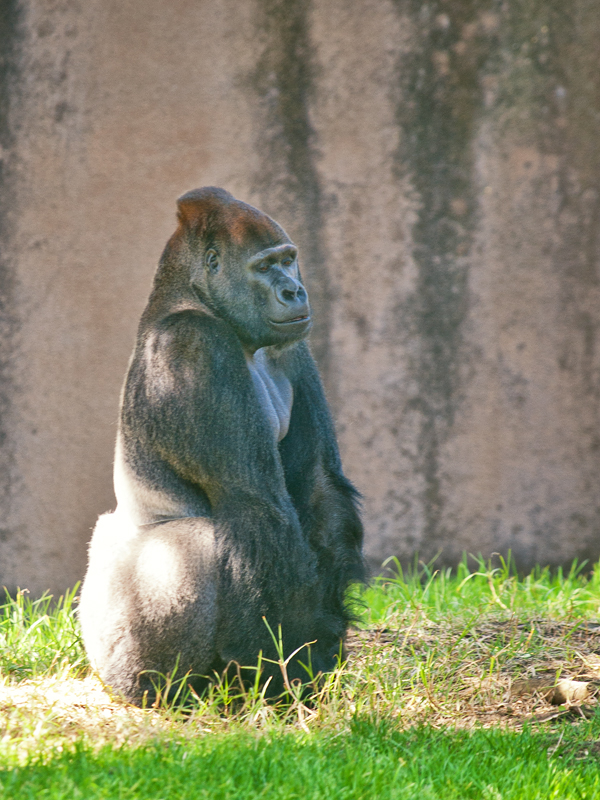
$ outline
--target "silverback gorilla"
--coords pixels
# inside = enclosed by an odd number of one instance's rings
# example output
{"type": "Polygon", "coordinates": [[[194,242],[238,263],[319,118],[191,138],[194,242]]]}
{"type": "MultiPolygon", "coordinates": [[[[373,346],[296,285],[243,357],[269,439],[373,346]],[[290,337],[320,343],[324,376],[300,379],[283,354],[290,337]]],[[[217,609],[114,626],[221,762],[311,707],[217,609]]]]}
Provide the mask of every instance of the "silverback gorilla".
{"type": "MultiPolygon", "coordinates": [[[[157,674],[187,674],[197,691],[233,663],[250,668],[261,653],[269,660],[277,656],[265,619],[275,633],[281,625],[285,655],[311,642],[289,665],[289,678],[308,679],[304,664],[310,660],[313,674],[332,669],[350,619],[343,598],[349,582],[363,579],[362,528],[356,508],[356,492],[342,472],[333,426],[315,363],[304,340],[312,323],[308,298],[300,276],[296,247],[275,221],[221,189],[210,187],[189,192],[178,200],[179,225],[163,252],[148,305],[143,314],[122,395],[114,473],[117,509],[99,519],[93,535],[79,613],[87,653],[104,681],[127,699],[137,704],[154,699],[157,674]]],[[[262,662],[272,695],[283,689],[278,667],[262,662]]]]}

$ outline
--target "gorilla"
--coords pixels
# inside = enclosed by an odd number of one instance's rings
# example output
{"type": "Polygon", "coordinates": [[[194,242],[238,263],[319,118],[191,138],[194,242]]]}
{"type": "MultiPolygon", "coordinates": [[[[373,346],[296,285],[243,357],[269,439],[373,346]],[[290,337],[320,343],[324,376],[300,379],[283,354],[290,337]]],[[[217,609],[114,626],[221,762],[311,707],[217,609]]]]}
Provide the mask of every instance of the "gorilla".
{"type": "Polygon", "coordinates": [[[208,187],[189,192],[178,199],[178,227],[163,252],[147,307],[141,318],[135,346],[122,391],[114,470],[117,509],[99,518],[90,544],[88,569],[81,592],[79,616],[87,654],[103,681],[132,703],[141,704],[155,699],[158,676],[189,674],[188,682],[199,692],[226,669],[255,667],[262,651],[262,678],[271,694],[282,692],[281,670],[269,661],[278,658],[272,634],[281,629],[284,657],[301,648],[287,668],[290,681],[331,670],[341,650],[350,615],[343,598],[350,582],[363,580],[362,532],[356,491],[343,474],[334,429],[317,368],[305,340],[311,325],[311,310],[299,269],[297,248],[276,221],[220,188],[208,187]]]}

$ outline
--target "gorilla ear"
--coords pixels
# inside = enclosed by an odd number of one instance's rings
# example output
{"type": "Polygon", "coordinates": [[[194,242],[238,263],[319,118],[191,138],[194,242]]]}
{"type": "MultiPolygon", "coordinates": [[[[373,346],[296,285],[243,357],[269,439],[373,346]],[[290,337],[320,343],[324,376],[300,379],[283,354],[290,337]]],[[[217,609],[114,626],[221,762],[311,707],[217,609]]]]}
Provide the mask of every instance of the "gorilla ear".
{"type": "Polygon", "coordinates": [[[211,273],[215,273],[219,271],[220,265],[220,260],[217,251],[213,248],[211,248],[206,251],[205,256],[205,263],[207,268],[211,273]]]}
{"type": "Polygon", "coordinates": [[[226,207],[236,200],[229,192],[217,187],[204,187],[186,193],[178,199],[178,218],[184,227],[200,236],[204,233],[209,223],[214,223],[226,207]]]}

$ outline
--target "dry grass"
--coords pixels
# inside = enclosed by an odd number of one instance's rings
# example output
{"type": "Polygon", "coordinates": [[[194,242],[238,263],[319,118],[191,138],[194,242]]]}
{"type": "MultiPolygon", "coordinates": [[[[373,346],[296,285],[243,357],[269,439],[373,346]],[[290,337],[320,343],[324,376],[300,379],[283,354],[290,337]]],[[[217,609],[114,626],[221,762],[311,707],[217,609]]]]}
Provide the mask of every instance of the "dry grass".
{"type": "Polygon", "coordinates": [[[351,668],[356,680],[355,695],[373,699],[369,710],[380,718],[395,717],[404,727],[419,722],[458,728],[469,728],[477,725],[519,728],[525,723],[544,722],[563,716],[578,718],[589,716],[597,705],[597,688],[600,684],[600,625],[586,622],[562,622],[536,619],[522,623],[516,619],[485,621],[466,631],[453,625],[415,622],[406,629],[396,630],[384,628],[353,632],[350,638],[351,668]]]}
{"type": "Polygon", "coordinates": [[[116,746],[141,744],[171,729],[172,725],[166,716],[135,708],[111,697],[97,678],[90,675],[84,678],[54,676],[27,680],[17,684],[4,683],[0,688],[0,754],[13,763],[24,763],[40,752],[57,753],[81,740],[93,742],[98,748],[107,743],[116,746]]]}

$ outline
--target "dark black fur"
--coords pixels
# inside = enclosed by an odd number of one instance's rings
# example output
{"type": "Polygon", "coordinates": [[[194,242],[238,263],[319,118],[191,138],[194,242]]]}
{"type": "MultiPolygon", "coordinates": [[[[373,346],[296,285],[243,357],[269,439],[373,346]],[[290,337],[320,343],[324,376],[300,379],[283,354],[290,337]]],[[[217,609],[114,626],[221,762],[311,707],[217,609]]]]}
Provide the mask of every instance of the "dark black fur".
{"type": "MultiPolygon", "coordinates": [[[[133,702],[141,702],[144,690],[152,697],[152,671],[166,675],[178,664],[178,674],[212,675],[234,661],[247,667],[256,664],[259,651],[271,659],[277,655],[263,616],[275,632],[281,624],[285,655],[310,641],[313,672],[332,669],[349,621],[343,595],[350,581],[363,579],[362,528],[356,509],[356,492],[343,474],[331,418],[315,363],[304,340],[310,326],[308,304],[289,237],[269,217],[216,188],[192,191],[179,200],[180,224],[163,253],[150,300],[141,320],[136,345],[124,387],[115,468],[117,511],[99,519],[90,548],[90,564],[82,592],[80,615],[87,651],[104,681],[133,702]],[[288,431],[278,443],[270,403],[285,396],[290,383],[294,394],[288,431]],[[261,375],[283,387],[263,402],[247,364],[260,360],[261,375]],[[256,253],[270,254],[256,266],[256,253]]],[[[266,666],[273,691],[281,689],[279,670],[266,666]]],[[[296,660],[290,666],[291,679],[308,677],[296,660]]],[[[298,658],[308,661],[306,649],[298,658]]]]}

